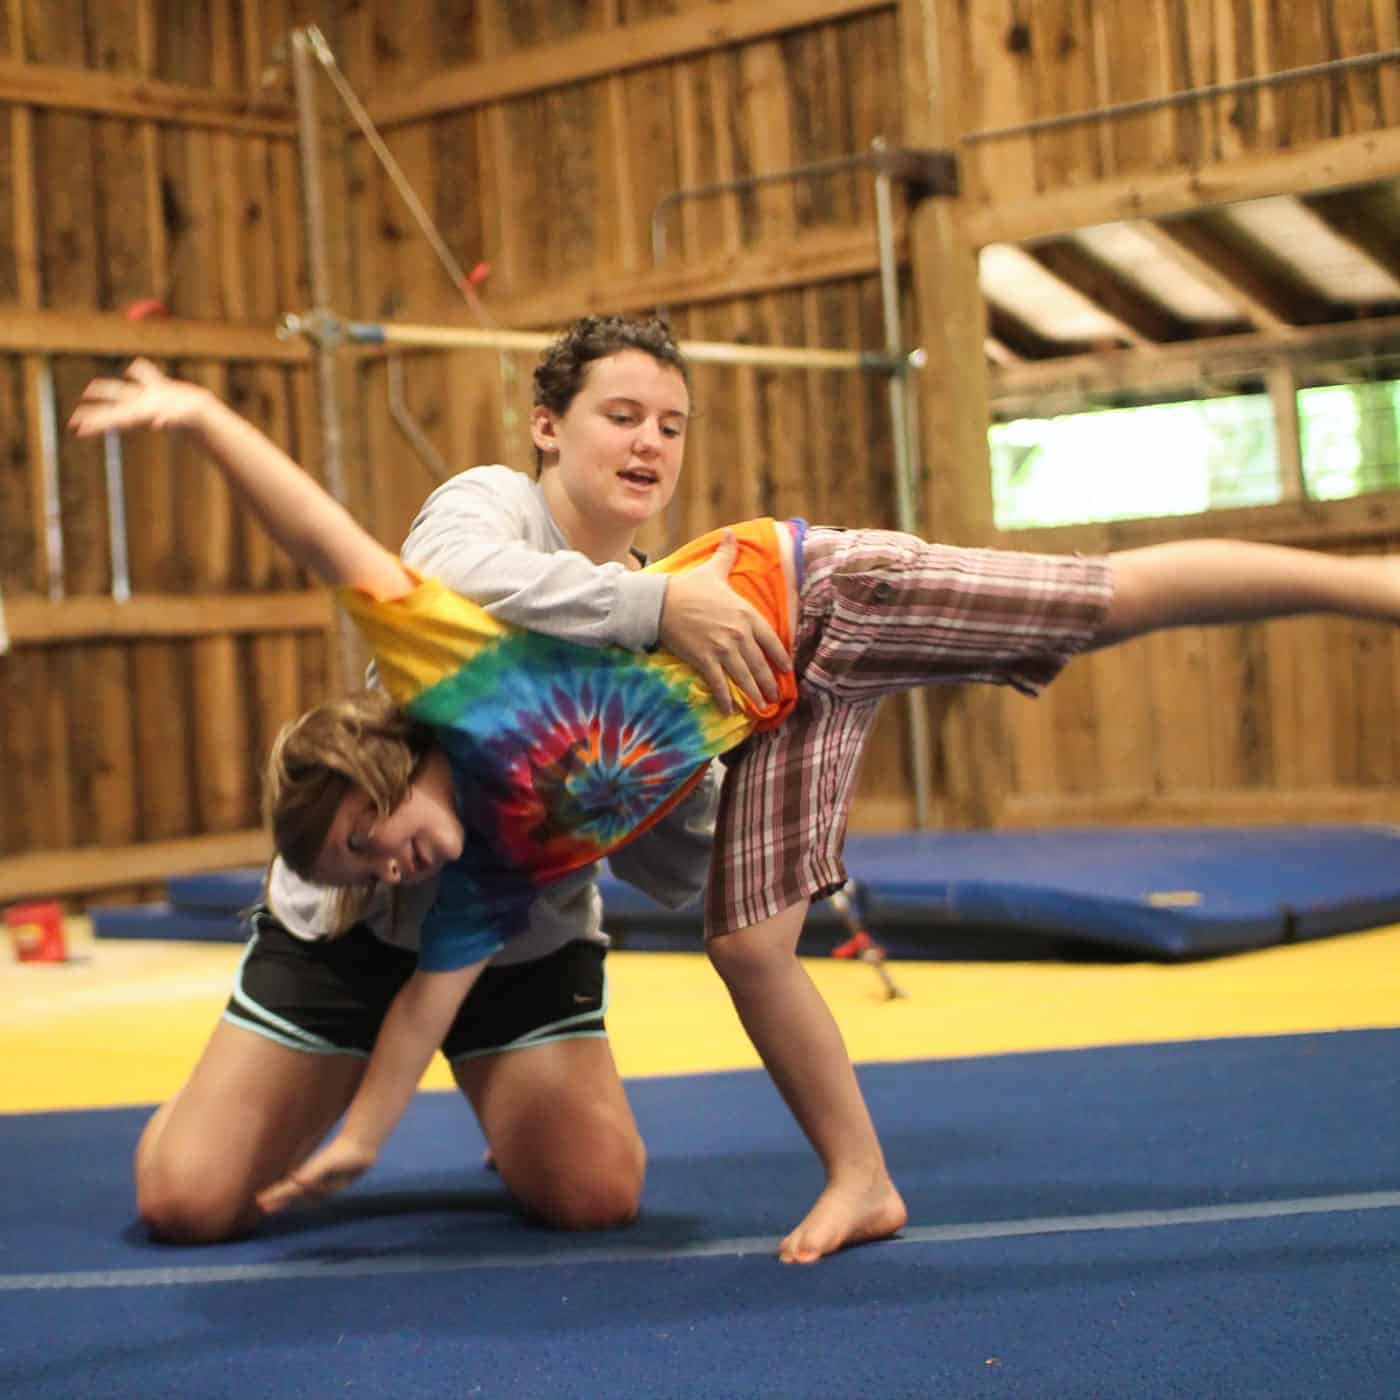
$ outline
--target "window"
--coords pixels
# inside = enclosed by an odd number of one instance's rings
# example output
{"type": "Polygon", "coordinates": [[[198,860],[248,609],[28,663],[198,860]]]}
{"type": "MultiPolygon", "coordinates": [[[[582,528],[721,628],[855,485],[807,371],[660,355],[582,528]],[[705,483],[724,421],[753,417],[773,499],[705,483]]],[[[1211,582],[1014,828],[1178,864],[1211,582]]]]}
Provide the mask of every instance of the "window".
{"type": "MultiPolygon", "coordinates": [[[[1199,513],[1215,509],[1269,505],[1282,499],[1274,413],[1267,394],[1253,393],[1171,403],[1073,413],[1050,418],[1022,418],[994,425],[989,434],[996,524],[1005,529],[1199,513]]],[[[1304,487],[1310,499],[1338,499],[1400,486],[1400,382],[1385,381],[1302,389],[1298,396],[1304,487]]]]}

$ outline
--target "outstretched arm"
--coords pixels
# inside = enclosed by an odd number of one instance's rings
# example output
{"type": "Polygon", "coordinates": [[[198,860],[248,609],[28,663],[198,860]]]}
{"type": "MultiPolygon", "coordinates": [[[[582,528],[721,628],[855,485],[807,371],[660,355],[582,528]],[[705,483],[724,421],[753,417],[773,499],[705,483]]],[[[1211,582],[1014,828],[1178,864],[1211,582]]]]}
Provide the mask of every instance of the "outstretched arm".
{"type": "Polygon", "coordinates": [[[439,1048],[465,998],[485,964],[480,962],[449,972],[415,972],[395,998],[380,1029],[365,1075],[334,1138],[305,1162],[259,1193],[258,1204],[267,1214],[297,1203],[324,1199],[346,1187],[373,1166],[382,1147],[402,1117],[435,1051],[439,1048]]]}
{"type": "Polygon", "coordinates": [[[398,558],[373,539],[344,508],[265,435],[203,387],[170,378],[148,360],[135,360],[120,379],[97,378],[88,385],[68,423],[78,437],[143,429],[185,431],[209,456],[255,513],[268,533],[299,563],[330,583],[355,586],[381,599],[403,596],[414,584],[398,558]]]}

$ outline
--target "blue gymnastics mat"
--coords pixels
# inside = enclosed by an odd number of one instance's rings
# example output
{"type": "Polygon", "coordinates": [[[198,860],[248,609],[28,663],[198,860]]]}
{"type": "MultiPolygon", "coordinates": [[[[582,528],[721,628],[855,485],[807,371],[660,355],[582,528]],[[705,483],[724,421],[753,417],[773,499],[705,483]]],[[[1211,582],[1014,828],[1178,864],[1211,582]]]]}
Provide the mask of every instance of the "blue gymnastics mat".
{"type": "MultiPolygon", "coordinates": [[[[863,920],[893,957],[990,957],[1080,949],[1172,960],[1215,955],[1361,930],[1400,920],[1400,830],[1387,825],[1234,828],[1090,828],[1049,831],[917,833],[849,838],[845,857],[863,920]]],[[[90,911],[98,937],[239,938],[239,913],[259,898],[262,872],[256,868],[172,878],[167,904],[90,911]]],[[[666,910],[608,873],[602,880],[608,927],[620,948],[695,950],[700,916],[699,902],[679,911],[666,910]]],[[[806,948],[820,954],[849,935],[828,905],[818,904],[808,922],[806,948]]]]}
{"type": "Polygon", "coordinates": [[[1395,1400],[1400,1364],[1395,1318],[1400,1282],[1400,1125],[1393,1108],[1400,1030],[1380,1030],[866,1065],[856,1069],[911,1217],[899,1240],[848,1250],[814,1268],[784,1268],[773,1259],[779,1239],[820,1187],[820,1166],[761,1071],[630,1080],[627,1089],[649,1152],[642,1214],[628,1230],[573,1234],[527,1227],[481,1160],[482,1138],[457,1094],[419,1093],[373,1171],[336,1201],[270,1222],[251,1239],[188,1250],[151,1244],[135,1222],[129,1163],[148,1108],[0,1115],[0,1393],[27,1400],[472,1397],[488,1400],[754,1400],[929,1400],[1395,1400]]]}

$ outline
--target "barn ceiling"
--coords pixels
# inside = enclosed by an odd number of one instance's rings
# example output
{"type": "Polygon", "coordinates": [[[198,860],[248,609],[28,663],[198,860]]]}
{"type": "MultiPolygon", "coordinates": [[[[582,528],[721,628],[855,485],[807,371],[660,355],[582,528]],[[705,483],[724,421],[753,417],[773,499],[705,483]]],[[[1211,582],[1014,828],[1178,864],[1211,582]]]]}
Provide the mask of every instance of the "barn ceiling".
{"type": "Polygon", "coordinates": [[[1062,411],[1072,402],[1126,402],[1174,397],[1193,384],[1237,389],[1277,365],[1289,365],[1302,384],[1400,375],[1400,182],[1389,180],[1336,192],[1255,199],[1181,217],[1108,224],[1025,245],[989,244],[980,254],[980,278],[988,309],[987,353],[994,367],[993,394],[998,414],[1062,411]]]}

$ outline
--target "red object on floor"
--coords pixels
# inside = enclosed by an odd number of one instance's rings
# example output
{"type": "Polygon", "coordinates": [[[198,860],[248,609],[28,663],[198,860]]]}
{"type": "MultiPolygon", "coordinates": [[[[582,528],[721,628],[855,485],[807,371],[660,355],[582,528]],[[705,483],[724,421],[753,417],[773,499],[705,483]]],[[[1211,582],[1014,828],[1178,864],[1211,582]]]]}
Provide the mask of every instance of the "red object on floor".
{"type": "Polygon", "coordinates": [[[865,930],[861,929],[852,938],[832,949],[832,955],[837,958],[850,958],[857,957],[869,950],[878,948],[865,930]]]}
{"type": "Polygon", "coordinates": [[[62,962],[67,960],[61,906],[55,902],[31,902],[8,907],[5,912],[5,922],[18,960],[24,962],[62,962]]]}

